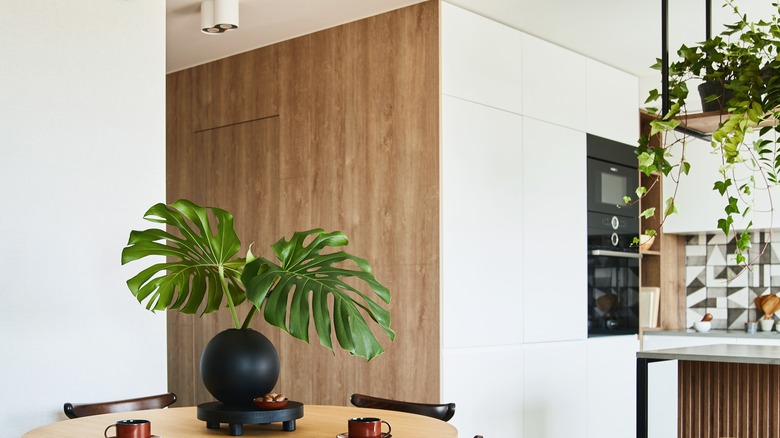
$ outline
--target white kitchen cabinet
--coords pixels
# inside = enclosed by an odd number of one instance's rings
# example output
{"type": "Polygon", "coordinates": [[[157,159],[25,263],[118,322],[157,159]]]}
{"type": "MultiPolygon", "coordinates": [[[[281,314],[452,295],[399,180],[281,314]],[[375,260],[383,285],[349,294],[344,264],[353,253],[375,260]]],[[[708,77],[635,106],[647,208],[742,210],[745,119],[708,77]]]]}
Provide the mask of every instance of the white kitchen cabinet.
{"type": "Polygon", "coordinates": [[[521,172],[522,166],[522,116],[449,96],[442,96],[442,232],[443,344],[445,348],[514,344],[522,344],[523,326],[518,316],[522,314],[524,296],[520,279],[524,278],[523,239],[523,197],[521,172]]]}
{"type": "Polygon", "coordinates": [[[568,50],[443,2],[442,10],[441,276],[442,292],[442,400],[456,402],[459,411],[451,421],[463,436],[554,438],[611,435],[598,426],[607,420],[617,432],[635,431],[633,406],[635,370],[636,340],[629,337],[587,339],[587,276],[586,131],[633,145],[638,137],[635,82],[628,76],[568,50]],[[615,397],[603,386],[619,378],[615,397]],[[618,411],[620,419],[606,418],[618,411]]]}
{"type": "Polygon", "coordinates": [[[587,224],[586,214],[572,214],[587,211],[586,198],[586,135],[581,132],[525,117],[523,131],[522,201],[523,205],[522,232],[523,236],[522,255],[524,275],[520,276],[524,298],[522,323],[525,343],[586,339],[587,335],[587,224]]]}
{"type": "Polygon", "coordinates": [[[521,438],[524,420],[523,409],[523,357],[521,345],[509,348],[472,348],[444,349],[442,373],[442,400],[455,403],[457,407],[455,416],[449,421],[458,429],[460,437],[472,437],[479,434],[488,437],[506,437],[521,438]]]}
{"type": "MultiPolygon", "coordinates": [[[[690,173],[681,177],[675,203],[679,212],[670,216],[664,225],[664,233],[675,233],[721,232],[718,228],[718,219],[725,217],[724,209],[727,204],[726,198],[722,197],[713,187],[715,182],[723,179],[718,170],[722,167],[722,161],[719,153],[713,154],[710,142],[694,138],[686,147],[685,152],[686,159],[691,163],[690,173]]],[[[775,228],[780,222],[780,216],[773,218],[768,212],[769,201],[765,190],[755,190],[755,204],[745,218],[735,214],[733,229],[738,230],[743,229],[752,220],[754,230],[775,228]]],[[[663,185],[664,201],[672,196],[676,188],[674,181],[677,177],[675,169],[671,175],[665,177],[663,185]]],[[[754,175],[740,166],[734,178],[737,184],[744,184],[751,176],[755,176],[757,187],[761,185],[761,178],[757,173],[754,175]]],[[[780,200],[780,191],[776,187],[771,190],[775,206],[780,200]]],[[[675,146],[672,150],[675,157],[679,157],[681,153],[680,146],[675,146]]]]}
{"type": "Polygon", "coordinates": [[[604,336],[587,339],[587,396],[588,438],[628,438],[635,437],[636,423],[636,354],[639,349],[638,337],[634,335],[627,336],[604,336]]]}
{"type": "MultiPolygon", "coordinates": [[[[523,42],[522,83],[523,115],[585,132],[587,123],[586,114],[587,107],[586,102],[587,93],[585,72],[587,67],[586,58],[576,53],[529,35],[524,35],[523,42]]],[[[550,157],[556,157],[554,150],[550,150],[550,157]]]]}
{"type": "Polygon", "coordinates": [[[587,96],[586,100],[587,132],[596,135],[616,141],[631,145],[636,145],[639,137],[639,117],[637,113],[638,89],[638,78],[634,76],[596,61],[588,59],[586,63],[587,96]]]}
{"type": "Polygon", "coordinates": [[[442,76],[442,93],[520,114],[522,110],[522,48],[523,34],[514,29],[446,3],[442,3],[442,76]]]}
{"type": "Polygon", "coordinates": [[[533,438],[563,438],[582,437],[587,429],[587,407],[588,402],[586,360],[586,340],[585,341],[559,342],[527,345],[523,345],[523,376],[524,420],[523,425],[524,437],[533,438]]]}
{"type": "MultiPolygon", "coordinates": [[[[676,170],[665,178],[663,182],[663,200],[669,199],[677,191],[675,203],[679,212],[668,217],[663,226],[665,233],[685,233],[711,231],[717,230],[717,220],[722,216],[724,204],[718,192],[712,190],[714,182],[719,179],[718,169],[721,165],[720,158],[716,155],[712,154],[709,142],[695,138],[687,144],[684,153],[687,160],[692,163],[689,175],[683,175],[678,188],[674,182],[678,179],[676,170]]],[[[674,157],[678,160],[683,152],[679,145],[673,148],[674,157]]]]}

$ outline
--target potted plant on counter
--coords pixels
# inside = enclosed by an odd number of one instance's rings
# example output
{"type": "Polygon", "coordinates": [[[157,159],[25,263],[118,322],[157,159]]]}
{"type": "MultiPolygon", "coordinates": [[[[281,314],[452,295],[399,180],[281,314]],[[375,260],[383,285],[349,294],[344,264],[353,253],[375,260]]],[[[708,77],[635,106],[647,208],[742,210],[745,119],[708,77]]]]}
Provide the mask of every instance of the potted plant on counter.
{"type": "MultiPolygon", "coordinates": [[[[683,45],[677,52],[679,60],[669,65],[669,81],[667,111],[661,115],[656,108],[648,108],[648,112],[657,116],[650,124],[650,134],[641,138],[637,149],[639,169],[648,176],[671,177],[676,185],[697,166],[686,159],[686,146],[693,137],[687,127],[689,119],[686,108],[688,93],[687,81],[694,79],[721,84],[726,90],[726,99],[717,93],[706,96],[705,100],[719,102],[722,110],[717,128],[711,134],[712,153],[720,157],[719,179],[713,182],[713,187],[724,199],[723,216],[717,221],[717,227],[728,236],[735,236],[735,257],[738,264],[746,266],[752,262],[747,257],[751,242],[751,223],[748,216],[756,204],[755,196],[766,196],[769,210],[774,210],[769,189],[780,181],[780,128],[776,125],[780,114],[780,80],[777,74],[780,64],[780,26],[776,12],[770,20],[750,21],[740,12],[735,2],[727,0],[725,6],[733,11],[736,21],[715,38],[690,46],[683,45]],[[747,226],[735,231],[735,218],[746,217],[747,226]],[[653,144],[649,139],[656,136],[661,140],[653,144]]],[[[659,221],[661,228],[668,216],[677,212],[675,186],[673,195],[664,201],[659,221]]],[[[637,188],[636,195],[640,199],[651,190],[659,188],[657,183],[637,188]]],[[[655,101],[662,96],[657,90],[652,90],[646,102],[655,101]]],[[[649,218],[656,214],[655,208],[641,212],[642,217],[649,218]]],[[[626,197],[626,202],[635,202],[637,198],[626,197]]],[[[773,4],[779,13],[780,6],[773,4]]]]}
{"type": "Polygon", "coordinates": [[[201,206],[187,200],[179,200],[170,205],[156,204],[144,214],[146,220],[168,226],[167,230],[155,228],[131,232],[128,244],[122,252],[122,265],[151,255],[168,257],[166,262],[156,263],[144,269],[127,281],[127,286],[140,303],[146,301],[146,308],[152,311],[173,310],[188,314],[214,312],[226,306],[229,310],[235,327],[215,335],[204,350],[201,363],[202,377],[207,388],[218,400],[231,405],[249,404],[275,387],[279,372],[278,356],[272,344],[261,334],[249,328],[250,321],[261,311],[266,321],[299,339],[309,342],[309,323],[312,319],[320,344],[332,350],[332,334],[334,330],[340,347],[354,355],[371,360],[384,352],[364,316],[368,316],[393,341],[395,334],[390,327],[390,312],[376,300],[389,305],[391,292],[376,280],[367,261],[342,251],[322,251],[348,245],[348,239],[342,232],[317,229],[294,233],[290,240],[282,238],[271,246],[278,261],[253,256],[250,248],[245,258],[237,257],[241,245],[233,226],[233,216],[225,210],[201,206]],[[244,302],[248,303],[248,310],[242,321],[237,310],[244,302]]]}

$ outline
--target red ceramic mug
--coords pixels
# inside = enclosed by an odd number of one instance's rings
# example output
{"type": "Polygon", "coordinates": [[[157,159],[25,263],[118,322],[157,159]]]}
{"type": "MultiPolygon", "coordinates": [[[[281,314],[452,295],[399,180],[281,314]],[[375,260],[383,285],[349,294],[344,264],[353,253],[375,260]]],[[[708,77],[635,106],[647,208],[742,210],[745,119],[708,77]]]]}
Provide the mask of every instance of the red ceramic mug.
{"type": "Polygon", "coordinates": [[[108,434],[108,430],[114,426],[116,429],[116,438],[151,438],[151,424],[148,420],[136,419],[131,420],[122,420],[118,421],[114,424],[109,425],[104,432],[104,437],[109,438],[108,434]]]}
{"type": "Polygon", "coordinates": [[[348,424],[348,432],[349,438],[380,438],[386,434],[390,435],[391,427],[389,423],[378,418],[368,417],[362,417],[360,418],[350,418],[348,424]],[[382,422],[388,426],[388,431],[383,434],[381,430],[382,422]]]}

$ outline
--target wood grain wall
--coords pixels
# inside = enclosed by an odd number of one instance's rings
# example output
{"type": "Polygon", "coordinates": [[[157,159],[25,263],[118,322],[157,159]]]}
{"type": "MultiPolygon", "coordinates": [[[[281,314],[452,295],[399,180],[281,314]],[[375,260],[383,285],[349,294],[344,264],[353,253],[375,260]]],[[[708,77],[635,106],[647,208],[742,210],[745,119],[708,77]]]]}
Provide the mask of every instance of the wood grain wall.
{"type": "MultiPolygon", "coordinates": [[[[344,231],[350,239],[349,252],[369,259],[380,282],[392,289],[392,325],[398,336],[393,344],[379,334],[387,353],[369,363],[338,350],[335,354],[316,343],[308,345],[257,319],[253,325],[276,344],[283,369],[276,389],[303,403],[344,405],[353,392],[428,402],[438,401],[440,391],[439,206],[439,2],[430,1],[167,75],[167,201],[183,197],[232,211],[244,251],[254,241],[253,252],[271,258],[270,245],[295,231],[318,227],[344,231]]],[[[169,388],[178,394],[182,406],[212,400],[200,382],[198,364],[203,345],[216,333],[232,326],[229,314],[225,311],[201,317],[168,313],[169,388]]]]}
{"type": "Polygon", "coordinates": [[[737,438],[780,437],[780,395],[777,391],[780,380],[780,366],[772,365],[679,361],[678,367],[679,379],[679,438],[737,438]]]}

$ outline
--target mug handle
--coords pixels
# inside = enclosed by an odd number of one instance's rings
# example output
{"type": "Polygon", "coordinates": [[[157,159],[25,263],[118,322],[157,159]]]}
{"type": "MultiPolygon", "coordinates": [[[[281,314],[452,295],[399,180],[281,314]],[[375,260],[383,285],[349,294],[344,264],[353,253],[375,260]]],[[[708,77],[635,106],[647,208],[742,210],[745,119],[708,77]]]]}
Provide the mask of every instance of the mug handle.
{"type": "Polygon", "coordinates": [[[116,427],[116,424],[111,424],[105,429],[104,434],[104,438],[109,438],[107,434],[107,431],[112,427],[116,427]]]}
{"type": "Polygon", "coordinates": [[[388,431],[381,434],[386,435],[384,434],[390,435],[392,428],[391,430],[391,425],[386,421],[385,420],[381,420],[381,423],[383,423],[387,425],[388,427],[388,431]]]}

